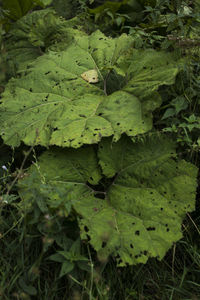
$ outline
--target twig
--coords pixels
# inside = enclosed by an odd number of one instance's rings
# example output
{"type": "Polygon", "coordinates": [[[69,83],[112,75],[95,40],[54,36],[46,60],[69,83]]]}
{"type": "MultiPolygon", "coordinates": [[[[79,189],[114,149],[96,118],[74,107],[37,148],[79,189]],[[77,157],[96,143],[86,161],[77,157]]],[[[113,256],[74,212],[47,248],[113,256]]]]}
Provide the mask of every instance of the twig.
{"type": "Polygon", "coordinates": [[[6,195],[9,195],[10,192],[13,187],[18,179],[19,179],[22,173],[23,168],[28,157],[32,151],[34,147],[35,146],[31,146],[31,147],[27,153],[26,153],[21,165],[19,171],[18,169],[18,173],[17,175],[9,187],[7,191],[6,195]]]}

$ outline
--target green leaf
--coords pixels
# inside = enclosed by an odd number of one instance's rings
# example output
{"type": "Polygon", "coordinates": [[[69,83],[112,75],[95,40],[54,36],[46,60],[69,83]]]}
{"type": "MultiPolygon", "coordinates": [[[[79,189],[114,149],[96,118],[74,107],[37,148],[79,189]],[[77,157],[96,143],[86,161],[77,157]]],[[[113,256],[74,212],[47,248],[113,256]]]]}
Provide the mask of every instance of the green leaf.
{"type": "Polygon", "coordinates": [[[56,262],[62,263],[60,272],[59,277],[61,277],[69,273],[73,270],[75,265],[71,259],[70,255],[68,255],[68,252],[62,251],[58,251],[57,253],[50,256],[47,258],[49,259],[56,262]]]}
{"type": "Polygon", "coordinates": [[[70,250],[69,252],[63,251],[58,251],[58,253],[62,256],[67,260],[68,260],[72,262],[81,261],[87,261],[89,260],[85,257],[77,253],[74,253],[74,252],[70,250]]]}
{"type": "Polygon", "coordinates": [[[176,64],[171,55],[148,50],[140,52],[132,48],[132,38],[124,34],[115,39],[104,36],[99,30],[89,36],[78,34],[74,36],[74,41],[61,52],[50,52],[40,57],[31,64],[27,70],[28,74],[18,79],[11,79],[5,91],[0,107],[3,125],[1,131],[5,143],[17,147],[21,141],[29,145],[38,144],[45,146],[54,145],[77,148],[84,144],[91,144],[98,143],[104,137],[113,135],[116,142],[123,133],[132,136],[146,132],[152,128],[152,111],[160,105],[160,97],[156,90],[163,84],[172,84],[178,71],[176,64]],[[97,70],[99,78],[99,83],[91,84],[82,79],[81,75],[89,70],[97,70]]]}
{"type": "Polygon", "coordinates": [[[24,290],[23,291],[29,295],[33,296],[37,295],[37,291],[35,287],[31,285],[28,285],[22,277],[20,277],[19,282],[20,287],[24,290]]]}
{"type": "Polygon", "coordinates": [[[174,108],[171,108],[167,109],[161,119],[162,120],[163,120],[176,115],[176,110],[174,108]]]}
{"type": "Polygon", "coordinates": [[[99,154],[100,164],[103,170],[103,173],[110,177],[118,174],[114,187],[117,183],[123,186],[136,188],[145,189],[147,188],[154,189],[163,197],[167,199],[167,203],[174,211],[174,213],[182,217],[188,211],[193,211],[195,207],[194,197],[192,200],[191,195],[195,196],[196,184],[196,178],[197,168],[193,165],[183,160],[177,161],[175,159],[175,143],[168,138],[161,138],[153,137],[145,139],[145,142],[137,142],[134,147],[128,138],[121,139],[118,143],[111,145],[107,139],[100,146],[99,154]],[[110,173],[110,167],[112,171],[110,173]],[[130,171],[131,177],[129,174],[130,171]]]}
{"type": "Polygon", "coordinates": [[[34,4],[35,3],[31,0],[3,0],[3,9],[7,10],[8,12],[8,17],[13,20],[15,20],[15,21],[19,19],[26,14],[29,10],[33,8],[34,4]]]}
{"type": "Polygon", "coordinates": [[[48,259],[52,260],[53,261],[62,263],[66,262],[66,258],[58,252],[54,254],[49,256],[48,259]]]}
{"type": "Polygon", "coordinates": [[[59,277],[61,277],[71,272],[74,268],[74,263],[68,261],[64,261],[66,262],[62,263],[61,271],[60,272],[59,277]]]}
{"type": "MultiPolygon", "coordinates": [[[[197,168],[188,162],[176,159],[175,145],[173,141],[166,137],[147,137],[144,141],[132,142],[130,138],[125,136],[115,143],[110,139],[103,139],[99,146],[99,163],[106,178],[110,178],[111,184],[103,191],[96,186],[100,178],[98,166],[98,161],[93,152],[89,155],[91,147],[81,148],[77,150],[63,150],[53,149],[45,152],[38,161],[37,171],[38,175],[35,179],[35,184],[30,186],[31,179],[34,175],[35,167],[31,167],[27,177],[20,181],[20,195],[25,203],[30,203],[36,196],[41,197],[40,181],[43,176],[47,185],[63,187],[62,203],[70,203],[73,207],[73,211],[76,211],[80,227],[81,239],[89,241],[96,251],[100,260],[106,260],[109,255],[116,257],[119,266],[130,264],[145,263],[149,257],[156,257],[161,260],[171,245],[182,237],[181,224],[186,212],[193,211],[195,207],[195,199],[197,168]],[[96,180],[90,178],[90,174],[95,174],[96,180]]],[[[51,192],[42,200],[49,205],[53,201],[51,192]]]]}
{"type": "MultiPolygon", "coordinates": [[[[80,12],[80,3],[79,1],[65,0],[53,0],[52,4],[51,4],[58,14],[59,15],[66,19],[69,19],[78,14],[76,13],[79,12],[80,12]]],[[[79,15],[78,16],[79,18],[79,15]]]]}
{"type": "Polygon", "coordinates": [[[115,2],[107,1],[103,4],[95,8],[91,9],[88,10],[90,14],[95,14],[93,15],[101,14],[105,12],[107,10],[113,13],[116,13],[122,5],[127,4],[127,0],[124,0],[120,2],[115,2]]]}
{"type": "MultiPolygon", "coordinates": [[[[148,98],[152,93],[152,92],[157,91],[158,87],[162,85],[170,85],[174,83],[178,70],[177,63],[175,63],[175,59],[171,53],[161,52],[163,51],[158,52],[152,49],[141,50],[133,50],[133,56],[129,65],[122,65],[124,71],[126,71],[130,79],[127,85],[124,89],[125,91],[133,93],[138,97],[144,99],[148,98]]],[[[180,65],[181,68],[181,62],[180,65]]]]}
{"type": "Polygon", "coordinates": [[[5,45],[6,52],[9,70],[7,72],[10,76],[14,75],[18,72],[24,71],[26,66],[33,61],[43,53],[37,46],[46,46],[49,37],[56,33],[59,29],[58,25],[59,18],[55,16],[55,12],[51,9],[47,9],[45,10],[34,11],[30,14],[28,14],[16,22],[11,28],[7,37],[5,45]],[[40,43],[33,42],[39,39],[40,43]],[[43,25],[45,21],[45,26],[43,25]]]}
{"type": "Polygon", "coordinates": [[[35,201],[35,198],[43,214],[48,212],[47,207],[54,211],[60,211],[67,216],[70,212],[72,203],[78,199],[76,198],[81,198],[91,193],[90,187],[86,184],[87,182],[94,185],[98,183],[101,177],[100,171],[97,163],[96,156],[92,148],[87,147],[76,150],[71,149],[67,150],[57,148],[46,151],[40,156],[40,165],[32,165],[27,175],[23,180],[19,181],[18,188],[19,186],[19,194],[24,200],[21,205],[26,207],[26,209],[31,208],[35,201]]]}
{"type": "Polygon", "coordinates": [[[82,239],[90,238],[90,242],[99,254],[100,258],[104,259],[111,253],[118,257],[118,264],[123,267],[126,264],[145,263],[148,257],[155,257],[162,259],[166,252],[174,242],[181,238],[181,222],[187,211],[191,211],[195,209],[195,199],[197,168],[193,165],[182,160],[178,162],[171,158],[175,156],[175,148],[173,142],[168,139],[150,138],[143,142],[139,142],[134,144],[127,138],[123,138],[117,143],[112,143],[108,140],[104,140],[100,145],[99,155],[101,164],[103,171],[108,177],[115,176],[112,184],[107,192],[107,202],[99,199],[88,198],[80,202],[75,204],[75,208],[82,216],[80,222],[82,239]]]}
{"type": "Polygon", "coordinates": [[[181,111],[187,109],[188,105],[188,102],[185,97],[181,96],[177,96],[176,98],[172,100],[170,104],[173,106],[174,106],[175,110],[176,110],[176,114],[177,114],[181,111]]]}
{"type": "Polygon", "coordinates": [[[27,65],[33,62],[37,57],[42,55],[50,48],[56,48],[62,47],[63,42],[67,43],[73,39],[73,34],[80,32],[70,27],[75,25],[73,20],[66,21],[57,16],[54,10],[50,8],[46,9],[38,10],[26,15],[12,25],[6,38],[5,45],[6,54],[7,60],[7,69],[6,71],[9,77],[16,76],[16,72],[17,73],[25,72],[27,65]]]}
{"type": "Polygon", "coordinates": [[[53,0],[34,0],[34,2],[38,5],[42,7],[45,7],[51,4],[53,0]]]}

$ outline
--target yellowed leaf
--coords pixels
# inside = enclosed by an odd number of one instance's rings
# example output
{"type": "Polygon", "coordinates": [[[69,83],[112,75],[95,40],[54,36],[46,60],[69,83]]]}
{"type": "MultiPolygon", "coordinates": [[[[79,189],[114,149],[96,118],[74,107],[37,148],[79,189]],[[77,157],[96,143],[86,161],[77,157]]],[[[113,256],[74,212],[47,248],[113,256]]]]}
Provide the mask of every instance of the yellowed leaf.
{"type": "Polygon", "coordinates": [[[97,83],[99,81],[98,76],[98,74],[96,70],[94,69],[86,71],[85,72],[81,74],[81,77],[86,81],[90,83],[97,83]]]}

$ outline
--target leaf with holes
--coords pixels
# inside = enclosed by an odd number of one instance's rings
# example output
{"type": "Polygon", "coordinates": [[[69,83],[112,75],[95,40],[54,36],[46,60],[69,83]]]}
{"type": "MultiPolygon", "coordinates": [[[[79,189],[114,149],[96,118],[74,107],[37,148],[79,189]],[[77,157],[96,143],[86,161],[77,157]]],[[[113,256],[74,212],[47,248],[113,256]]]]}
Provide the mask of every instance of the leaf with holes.
{"type": "Polygon", "coordinates": [[[186,212],[194,210],[197,168],[193,165],[183,160],[177,160],[174,143],[168,138],[148,138],[143,142],[132,142],[130,138],[125,136],[115,143],[110,139],[105,139],[100,143],[98,153],[99,161],[105,177],[101,186],[101,177],[98,165],[98,160],[92,147],[86,147],[75,150],[55,149],[47,151],[40,157],[37,167],[33,166],[29,171],[29,175],[20,181],[20,195],[23,199],[22,203],[32,204],[35,199],[41,198],[43,205],[47,205],[53,211],[61,211],[64,216],[69,216],[69,207],[73,206],[73,212],[77,213],[82,241],[87,239],[97,252],[99,259],[103,261],[110,255],[116,256],[119,267],[128,264],[146,263],[148,257],[156,257],[161,260],[168,249],[178,240],[182,237],[181,224],[186,212]],[[106,187],[104,181],[109,182],[106,187]]]}
{"type": "MultiPolygon", "coordinates": [[[[167,56],[168,68],[165,76],[158,63],[154,69],[155,74],[153,78],[154,84],[150,83],[150,76],[145,76],[143,93],[145,97],[144,99],[136,89],[131,86],[136,79],[132,61],[136,64],[132,38],[124,34],[114,39],[106,37],[99,30],[90,35],[76,34],[73,41],[66,45],[66,51],[56,52],[51,51],[38,58],[30,65],[26,75],[20,78],[10,80],[4,93],[0,107],[2,124],[1,133],[5,143],[16,147],[22,141],[28,145],[39,144],[45,146],[54,145],[77,148],[84,144],[94,144],[99,142],[101,138],[113,135],[114,141],[118,140],[123,133],[132,136],[146,132],[152,128],[152,111],[160,105],[160,97],[156,90],[161,84],[172,84],[178,71],[177,65],[172,56],[161,52],[158,53],[152,50],[150,57],[149,50],[142,52],[141,57],[142,62],[137,61],[139,65],[148,61],[147,67],[150,68],[150,59],[155,56],[163,62],[167,56]],[[83,79],[81,75],[90,70],[95,70],[98,74],[98,82],[91,84],[83,79]],[[148,59],[144,54],[147,53],[148,59]]],[[[143,76],[143,71],[138,67],[137,74],[143,76]]],[[[137,87],[141,93],[141,85],[137,87]]]]}
{"type": "Polygon", "coordinates": [[[45,152],[40,156],[39,165],[32,165],[23,180],[19,180],[19,192],[24,201],[20,204],[24,207],[31,210],[35,202],[42,212],[43,213],[48,214],[50,208],[50,212],[57,211],[66,216],[70,213],[72,204],[79,199],[91,193],[91,188],[86,184],[95,185],[99,182],[101,175],[93,149],[88,147],[76,150],[74,149],[64,149],[54,148],[45,152]]]}
{"type": "MultiPolygon", "coordinates": [[[[144,141],[134,143],[125,137],[117,143],[113,143],[108,139],[102,141],[99,146],[99,154],[100,164],[105,175],[114,179],[107,193],[109,204],[117,210],[113,214],[113,226],[115,233],[121,234],[121,239],[117,246],[119,250],[114,252],[120,256],[118,261],[121,266],[127,263],[146,262],[147,258],[153,256],[162,259],[166,252],[174,242],[181,238],[181,224],[186,212],[195,210],[195,195],[197,184],[196,179],[198,170],[195,166],[183,160],[177,161],[175,154],[175,145],[169,138],[148,138],[144,141]],[[124,253],[119,244],[129,245],[124,253]]],[[[92,234],[91,243],[93,242],[94,224],[94,215],[87,218],[88,235],[92,234]]],[[[107,242],[109,249],[109,239],[110,243],[114,237],[113,230],[107,242]]],[[[96,236],[93,243],[96,243],[97,238],[96,236]]],[[[98,241],[100,241],[100,235],[98,241]]]]}
{"type": "MultiPolygon", "coordinates": [[[[54,10],[47,8],[49,9],[38,10],[26,15],[20,19],[12,25],[7,37],[5,44],[6,55],[7,61],[7,68],[6,72],[9,77],[16,76],[16,73],[21,73],[26,71],[26,67],[34,61],[38,57],[44,54],[48,50],[56,47],[56,49],[61,48],[64,41],[69,43],[73,38],[74,34],[78,35],[80,31],[71,28],[71,21],[66,21],[57,16],[54,10]]],[[[82,35],[85,34],[81,31],[82,35]]]]}

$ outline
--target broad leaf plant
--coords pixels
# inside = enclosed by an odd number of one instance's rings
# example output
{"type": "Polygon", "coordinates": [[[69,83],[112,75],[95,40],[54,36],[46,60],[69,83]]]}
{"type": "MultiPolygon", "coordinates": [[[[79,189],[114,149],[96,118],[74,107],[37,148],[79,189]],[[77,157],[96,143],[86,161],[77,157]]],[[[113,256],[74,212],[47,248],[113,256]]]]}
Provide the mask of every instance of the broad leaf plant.
{"type": "Polygon", "coordinates": [[[0,103],[1,119],[1,136],[6,144],[16,148],[22,142],[30,146],[42,145],[47,149],[28,170],[23,179],[19,180],[18,187],[22,207],[30,211],[36,200],[42,213],[60,213],[67,218],[75,216],[79,225],[81,239],[89,243],[95,249],[100,260],[105,260],[110,255],[114,256],[119,266],[146,263],[149,257],[162,259],[171,245],[182,237],[181,225],[186,213],[194,210],[196,185],[197,169],[193,164],[179,159],[176,153],[176,144],[170,135],[144,134],[153,131],[153,113],[161,104],[160,87],[174,84],[176,76],[182,67],[182,61],[169,52],[151,49],[143,50],[135,49],[133,37],[123,34],[116,38],[107,37],[99,31],[88,34],[81,30],[81,26],[72,27],[68,22],[58,18],[50,9],[37,11],[17,21],[15,29],[11,30],[7,53],[16,63],[14,72],[5,89],[0,103]],[[44,16],[50,21],[45,29],[43,20],[44,16]],[[37,20],[38,30],[34,30],[34,19],[37,20]],[[24,60],[19,54],[20,49],[24,51],[24,60]],[[14,40],[14,34],[18,36],[18,44],[14,40]],[[54,32],[53,38],[48,32],[54,32]],[[94,73],[96,78],[89,78],[94,73]]]}

